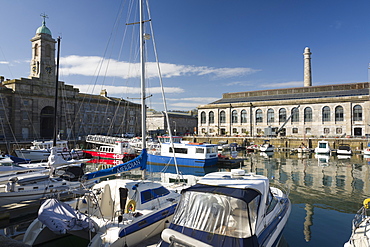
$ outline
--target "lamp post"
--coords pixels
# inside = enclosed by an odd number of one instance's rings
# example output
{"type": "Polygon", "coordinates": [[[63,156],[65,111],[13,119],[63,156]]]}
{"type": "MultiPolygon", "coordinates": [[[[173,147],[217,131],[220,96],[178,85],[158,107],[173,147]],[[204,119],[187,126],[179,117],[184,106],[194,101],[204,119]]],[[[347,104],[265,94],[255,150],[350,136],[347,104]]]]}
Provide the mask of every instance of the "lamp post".
{"type": "Polygon", "coordinates": [[[174,130],[174,134],[176,137],[176,132],[177,126],[175,121],[173,121],[173,122],[175,126],[174,130]]]}

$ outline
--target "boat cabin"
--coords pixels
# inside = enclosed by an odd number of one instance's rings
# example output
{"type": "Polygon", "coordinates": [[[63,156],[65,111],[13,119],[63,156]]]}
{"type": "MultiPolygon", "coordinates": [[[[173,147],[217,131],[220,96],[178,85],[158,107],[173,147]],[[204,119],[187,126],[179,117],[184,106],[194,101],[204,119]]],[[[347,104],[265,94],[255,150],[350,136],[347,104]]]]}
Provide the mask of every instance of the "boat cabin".
{"type": "MultiPolygon", "coordinates": [[[[53,146],[53,141],[33,141],[32,144],[33,145],[29,148],[32,150],[50,150],[53,146]]],[[[68,141],[57,141],[56,143],[56,147],[59,152],[63,150],[64,151],[68,151],[68,141]]]]}

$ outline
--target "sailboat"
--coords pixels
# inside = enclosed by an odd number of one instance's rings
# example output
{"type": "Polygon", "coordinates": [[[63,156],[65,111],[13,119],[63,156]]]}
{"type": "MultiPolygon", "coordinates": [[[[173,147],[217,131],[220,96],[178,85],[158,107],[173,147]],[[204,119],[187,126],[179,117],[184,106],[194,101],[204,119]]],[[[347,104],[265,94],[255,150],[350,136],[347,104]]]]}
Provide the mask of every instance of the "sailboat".
{"type": "MultiPolygon", "coordinates": [[[[89,246],[132,246],[137,244],[160,233],[171,219],[180,199],[181,195],[175,191],[167,188],[160,183],[149,181],[141,181],[114,179],[101,182],[93,186],[91,190],[85,194],[84,198],[79,198],[68,204],[63,204],[53,199],[45,201],[39,211],[39,217],[30,225],[25,234],[23,242],[30,245],[36,245],[68,235],[75,235],[90,240],[89,246]]],[[[141,154],[132,160],[117,166],[87,174],[83,177],[88,181],[121,173],[128,170],[139,168],[143,170],[143,178],[145,178],[145,173],[147,158],[146,142],[142,142],[143,146],[141,154]]],[[[144,59],[143,20],[143,0],[139,0],[140,18],[140,33],[141,77],[142,127],[142,140],[146,140],[145,73],[144,59]]]]}

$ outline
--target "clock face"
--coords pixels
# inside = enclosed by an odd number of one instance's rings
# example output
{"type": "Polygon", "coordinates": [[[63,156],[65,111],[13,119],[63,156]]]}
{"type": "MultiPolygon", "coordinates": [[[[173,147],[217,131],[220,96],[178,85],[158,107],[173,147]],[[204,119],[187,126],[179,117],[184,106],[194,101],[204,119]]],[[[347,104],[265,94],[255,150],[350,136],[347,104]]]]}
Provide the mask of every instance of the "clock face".
{"type": "Polygon", "coordinates": [[[51,74],[52,72],[52,67],[51,66],[47,66],[46,65],[45,70],[48,74],[51,74]]]}

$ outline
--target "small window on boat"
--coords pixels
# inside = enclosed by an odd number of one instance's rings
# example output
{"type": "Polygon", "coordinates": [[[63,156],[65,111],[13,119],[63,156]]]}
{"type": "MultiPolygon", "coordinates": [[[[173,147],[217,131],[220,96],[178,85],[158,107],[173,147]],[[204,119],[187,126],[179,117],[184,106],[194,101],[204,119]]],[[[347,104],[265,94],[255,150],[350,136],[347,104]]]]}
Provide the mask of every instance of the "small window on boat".
{"type": "Polygon", "coordinates": [[[196,153],[200,153],[204,154],[204,148],[196,148],[196,153]]]}
{"type": "Polygon", "coordinates": [[[161,197],[170,193],[167,189],[163,187],[160,187],[158,188],[146,190],[142,192],[141,193],[141,202],[144,203],[148,202],[154,199],[161,197]]]}
{"type": "Polygon", "coordinates": [[[51,187],[53,187],[53,185],[49,185],[49,189],[51,187]]]}
{"type": "MultiPolygon", "coordinates": [[[[175,153],[187,154],[188,153],[188,149],[184,148],[175,148],[175,153]]],[[[170,153],[173,153],[173,150],[171,146],[170,151],[170,153]]]]}
{"type": "Polygon", "coordinates": [[[268,197],[268,201],[267,204],[268,206],[266,211],[266,215],[270,213],[275,207],[278,201],[276,197],[275,198],[271,192],[270,190],[268,197]]]}
{"type": "Polygon", "coordinates": [[[34,190],[37,190],[39,188],[37,187],[33,187],[34,190]]]}
{"type": "Polygon", "coordinates": [[[25,189],[23,188],[18,188],[18,191],[23,191],[25,189]]]}
{"type": "Polygon", "coordinates": [[[214,153],[214,149],[211,147],[207,147],[207,153],[214,153]]]}

